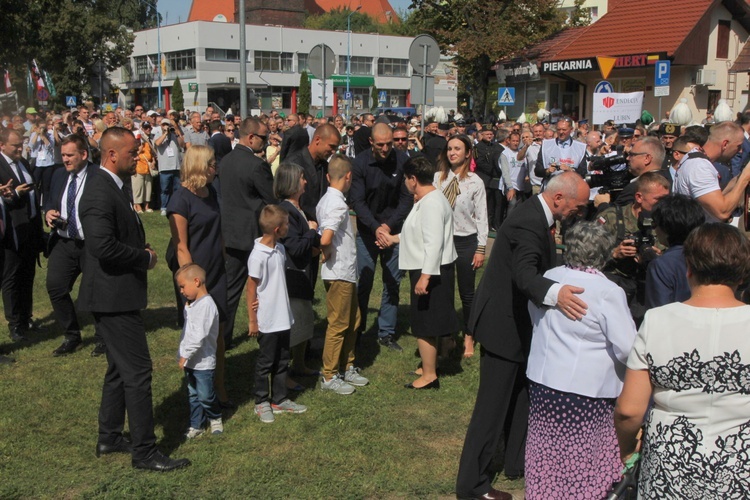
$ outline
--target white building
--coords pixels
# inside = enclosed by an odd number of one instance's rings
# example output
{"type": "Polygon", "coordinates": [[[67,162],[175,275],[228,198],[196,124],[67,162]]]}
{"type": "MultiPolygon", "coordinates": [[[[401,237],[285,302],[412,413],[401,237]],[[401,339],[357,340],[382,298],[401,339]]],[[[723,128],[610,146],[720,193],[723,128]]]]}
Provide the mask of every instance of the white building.
{"type": "MultiPolygon", "coordinates": [[[[332,49],[336,57],[336,69],[331,77],[335,89],[333,102],[326,102],[327,111],[344,112],[347,81],[347,50],[351,54],[349,83],[352,94],[350,111],[359,112],[376,107],[410,106],[410,91],[412,70],[408,57],[412,38],[374,34],[352,33],[350,46],[348,33],[320,31],[289,27],[246,25],[248,106],[251,114],[274,109],[289,111],[295,109],[301,71],[307,70],[311,76],[321,71],[308,67],[308,54],[314,46],[324,43],[332,49]],[[371,103],[373,86],[381,97],[385,90],[385,100],[371,103]]],[[[159,75],[162,70],[163,106],[169,109],[173,82],[179,76],[184,93],[185,108],[201,109],[213,102],[225,112],[231,107],[235,114],[239,108],[240,76],[239,23],[196,21],[137,32],[130,64],[111,75],[112,82],[120,89],[120,105],[130,106],[137,103],[149,108],[157,107],[159,75]],[[164,57],[161,66],[158,59],[160,51],[164,57]]],[[[453,94],[440,93],[438,105],[455,109],[456,93],[453,86],[453,94]]]]}

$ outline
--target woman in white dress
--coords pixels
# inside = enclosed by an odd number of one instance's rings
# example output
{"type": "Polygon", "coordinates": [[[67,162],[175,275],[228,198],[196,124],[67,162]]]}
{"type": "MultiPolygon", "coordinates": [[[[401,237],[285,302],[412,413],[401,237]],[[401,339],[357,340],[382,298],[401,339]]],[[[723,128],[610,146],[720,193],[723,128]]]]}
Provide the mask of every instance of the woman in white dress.
{"type": "Polygon", "coordinates": [[[736,288],[750,276],[750,242],[735,228],[727,224],[714,223],[701,226],[693,230],[683,246],[691,295],[689,300],[656,308],[647,312],[629,358],[624,387],[616,407],[615,420],[622,461],[627,460],[638,448],[637,434],[645,418],[646,428],[642,443],[642,463],[639,484],[639,498],[656,499],[672,498],[703,499],[747,498],[750,491],[750,307],[735,298],[736,288]]]}

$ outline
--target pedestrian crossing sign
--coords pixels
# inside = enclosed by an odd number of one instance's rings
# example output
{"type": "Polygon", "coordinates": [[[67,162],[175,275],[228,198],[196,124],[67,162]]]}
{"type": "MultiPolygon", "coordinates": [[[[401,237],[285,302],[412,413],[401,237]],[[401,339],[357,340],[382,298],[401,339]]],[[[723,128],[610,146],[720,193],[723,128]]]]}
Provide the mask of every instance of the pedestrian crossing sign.
{"type": "Polygon", "coordinates": [[[500,87],[498,90],[498,105],[505,106],[510,106],[514,105],[515,101],[515,87],[500,87]]]}
{"type": "Polygon", "coordinates": [[[72,108],[76,107],[77,103],[77,100],[75,96],[66,96],[66,106],[72,108]]]}

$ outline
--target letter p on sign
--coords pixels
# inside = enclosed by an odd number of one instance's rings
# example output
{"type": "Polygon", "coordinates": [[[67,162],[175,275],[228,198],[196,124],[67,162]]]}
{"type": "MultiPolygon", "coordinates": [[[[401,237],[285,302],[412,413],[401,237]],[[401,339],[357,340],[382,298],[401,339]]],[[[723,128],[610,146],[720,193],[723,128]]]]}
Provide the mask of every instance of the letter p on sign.
{"type": "Polygon", "coordinates": [[[670,74],[671,64],[669,60],[660,60],[655,63],[655,86],[659,87],[666,86],[670,86],[670,74]]]}

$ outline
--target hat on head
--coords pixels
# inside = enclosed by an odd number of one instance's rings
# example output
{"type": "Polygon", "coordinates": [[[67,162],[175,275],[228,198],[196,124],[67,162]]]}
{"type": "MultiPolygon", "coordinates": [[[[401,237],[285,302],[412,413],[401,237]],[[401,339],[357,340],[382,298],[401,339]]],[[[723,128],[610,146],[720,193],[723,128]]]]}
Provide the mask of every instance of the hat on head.
{"type": "Polygon", "coordinates": [[[617,131],[620,138],[632,138],[634,134],[634,128],[624,127],[623,128],[619,128],[617,131]]]}
{"type": "Polygon", "coordinates": [[[460,119],[455,121],[455,125],[459,127],[465,127],[466,125],[466,123],[464,119],[460,119]]]}
{"type": "Polygon", "coordinates": [[[659,135],[661,136],[666,135],[679,136],[680,130],[679,125],[672,123],[662,123],[659,128],[659,135]]]}
{"type": "Polygon", "coordinates": [[[235,117],[231,114],[226,114],[225,116],[225,120],[233,120],[234,118],[235,117]]]}
{"type": "Polygon", "coordinates": [[[580,125],[587,125],[588,123],[588,119],[582,119],[578,121],[579,126],[580,125]]]}
{"type": "Polygon", "coordinates": [[[413,134],[419,131],[418,130],[416,127],[413,126],[409,129],[409,133],[413,134]]]}
{"type": "Polygon", "coordinates": [[[173,124],[171,120],[167,118],[163,118],[165,119],[162,119],[161,124],[162,126],[166,124],[172,126],[173,126],[173,124]]]}
{"type": "Polygon", "coordinates": [[[152,116],[156,116],[159,114],[156,111],[150,110],[145,114],[150,117],[152,116]]]}
{"type": "Polygon", "coordinates": [[[37,114],[37,110],[33,107],[30,107],[25,110],[26,114],[37,114]]]}
{"type": "Polygon", "coordinates": [[[441,123],[438,125],[438,129],[440,130],[447,131],[451,129],[450,124],[446,123],[441,123]]]}

